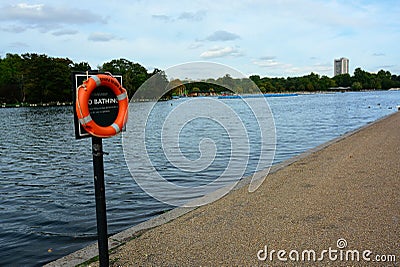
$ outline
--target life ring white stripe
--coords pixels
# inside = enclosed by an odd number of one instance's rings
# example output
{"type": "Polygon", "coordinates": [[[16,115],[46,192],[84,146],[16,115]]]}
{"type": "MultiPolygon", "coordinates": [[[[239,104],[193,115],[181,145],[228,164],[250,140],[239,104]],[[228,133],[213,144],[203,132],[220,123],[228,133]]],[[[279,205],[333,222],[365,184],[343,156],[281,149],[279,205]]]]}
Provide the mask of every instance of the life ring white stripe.
{"type": "Polygon", "coordinates": [[[97,75],[94,75],[90,77],[96,82],[96,87],[100,86],[101,85],[101,81],[99,77],[97,75]]]}
{"type": "Polygon", "coordinates": [[[115,130],[117,134],[118,132],[119,134],[120,130],[119,126],[115,123],[114,123],[111,125],[115,130]]]}
{"type": "Polygon", "coordinates": [[[127,96],[127,94],[125,93],[123,93],[117,96],[118,101],[120,101],[124,100],[127,96]]]}
{"type": "Polygon", "coordinates": [[[92,122],[92,119],[90,115],[89,115],[81,119],[79,119],[79,120],[81,124],[86,124],[90,122],[91,120],[92,122]]]}

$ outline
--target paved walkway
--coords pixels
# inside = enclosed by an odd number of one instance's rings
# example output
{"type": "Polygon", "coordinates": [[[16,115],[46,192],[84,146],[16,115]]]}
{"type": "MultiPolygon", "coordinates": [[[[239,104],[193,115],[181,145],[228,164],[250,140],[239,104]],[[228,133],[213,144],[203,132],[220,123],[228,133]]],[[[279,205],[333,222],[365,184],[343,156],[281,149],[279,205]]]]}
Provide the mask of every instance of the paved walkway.
{"type": "Polygon", "coordinates": [[[282,265],[283,261],[279,260],[276,252],[271,255],[272,250],[285,250],[287,254],[282,253],[281,258],[294,265],[365,265],[381,259],[391,260],[395,254],[397,262],[387,263],[391,266],[400,264],[400,112],[359,131],[270,175],[256,192],[248,194],[246,186],[212,204],[201,207],[171,222],[148,231],[117,249],[110,257],[114,266],[131,266],[138,265],[167,266],[274,265],[282,265]],[[317,262],[313,262],[313,255],[303,250],[315,250],[317,262]],[[296,251],[289,254],[291,250],[299,251],[299,262],[293,261],[296,257],[296,251]],[[265,261],[259,259],[265,258],[265,246],[268,250],[265,261]],[[355,249],[359,252],[359,263],[355,249]],[[318,258],[323,258],[323,262],[318,262],[318,258]],[[328,252],[321,255],[323,249],[328,252]],[[353,253],[355,261],[351,261],[353,253]],[[341,249],[347,241],[347,246],[341,249]]]}
{"type": "Polygon", "coordinates": [[[110,256],[112,266],[282,266],[286,264],[301,266],[364,266],[372,264],[379,266],[400,266],[400,111],[388,117],[332,143],[328,146],[306,156],[301,156],[287,166],[270,174],[259,189],[253,193],[249,193],[246,186],[209,205],[198,208],[183,215],[176,219],[144,232],[136,238],[115,249],[110,256]],[[377,260],[387,260],[384,264],[377,260]]]}

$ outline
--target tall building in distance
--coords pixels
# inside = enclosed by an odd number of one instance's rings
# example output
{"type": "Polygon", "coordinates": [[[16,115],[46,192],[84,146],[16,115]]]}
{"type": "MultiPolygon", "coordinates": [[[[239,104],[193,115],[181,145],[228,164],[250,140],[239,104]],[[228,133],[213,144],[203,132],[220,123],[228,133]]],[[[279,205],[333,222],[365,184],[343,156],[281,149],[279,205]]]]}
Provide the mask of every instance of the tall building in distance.
{"type": "Polygon", "coordinates": [[[349,72],[349,59],[342,57],[342,58],[334,60],[334,76],[336,76],[342,74],[348,74],[349,72]]]}

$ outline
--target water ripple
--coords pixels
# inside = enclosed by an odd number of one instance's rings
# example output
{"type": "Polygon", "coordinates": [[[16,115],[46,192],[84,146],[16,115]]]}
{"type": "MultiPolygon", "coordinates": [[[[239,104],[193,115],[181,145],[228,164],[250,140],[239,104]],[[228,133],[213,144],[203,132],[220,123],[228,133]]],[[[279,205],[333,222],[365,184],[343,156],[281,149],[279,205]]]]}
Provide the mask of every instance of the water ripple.
{"type": "MultiPolygon", "coordinates": [[[[0,250],[0,265],[17,265],[38,266],[72,252],[96,240],[95,202],[94,196],[91,146],[90,139],[74,140],[72,107],[49,107],[37,108],[0,109],[0,124],[8,126],[0,128],[0,242],[4,248],[0,250]]],[[[306,95],[270,99],[269,104],[274,115],[277,134],[277,148],[274,163],[279,162],[395,111],[400,99],[400,92],[387,92],[349,93],[306,95]]],[[[170,207],[151,199],[136,185],[131,177],[123,157],[121,138],[104,139],[104,150],[109,153],[105,158],[106,196],[107,200],[109,233],[112,234],[162,213],[170,207]]],[[[198,145],[193,149],[192,140],[184,139],[185,134],[191,136],[193,129],[197,129],[199,138],[211,135],[222,137],[213,140],[219,149],[213,162],[206,172],[201,172],[194,177],[189,173],[176,172],[174,166],[167,162],[157,141],[157,135],[151,136],[148,146],[154,163],[170,181],[195,186],[208,183],[219,174],[226,164],[225,158],[230,157],[230,150],[223,129],[207,124],[207,131],[203,130],[204,122],[194,122],[193,128],[189,127],[182,134],[182,149],[191,160],[199,157],[198,145]]],[[[251,144],[250,164],[257,161],[259,153],[259,144],[251,144]]],[[[225,102],[245,117],[247,112],[242,110],[236,99],[230,99],[225,102]]],[[[245,120],[249,129],[249,135],[259,135],[256,128],[251,127],[252,122],[245,120]]],[[[172,108],[169,102],[159,103],[160,109],[167,111],[172,108]]],[[[148,167],[138,164],[137,172],[145,176],[148,167]]],[[[147,103],[136,103],[143,106],[147,103]]]]}

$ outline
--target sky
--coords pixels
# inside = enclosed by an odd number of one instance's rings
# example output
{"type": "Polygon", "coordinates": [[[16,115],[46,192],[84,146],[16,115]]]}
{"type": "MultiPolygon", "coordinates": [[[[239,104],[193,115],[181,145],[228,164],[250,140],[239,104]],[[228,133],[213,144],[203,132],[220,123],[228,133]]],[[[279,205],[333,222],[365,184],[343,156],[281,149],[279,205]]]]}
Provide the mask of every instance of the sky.
{"type": "Polygon", "coordinates": [[[347,57],[350,62],[350,75],[358,67],[369,72],[378,72],[381,68],[395,74],[400,75],[400,18],[400,0],[260,0],[238,1],[227,0],[215,1],[173,1],[115,0],[101,1],[87,0],[83,1],[71,0],[66,1],[40,0],[34,1],[0,0],[0,57],[4,58],[7,53],[36,53],[56,57],[68,58],[75,62],[88,62],[93,69],[114,59],[124,58],[142,65],[151,72],[154,68],[166,69],[179,64],[196,61],[214,62],[226,65],[239,71],[247,76],[256,74],[262,77],[293,77],[306,75],[312,72],[333,77],[333,62],[335,58],[347,57]]]}

